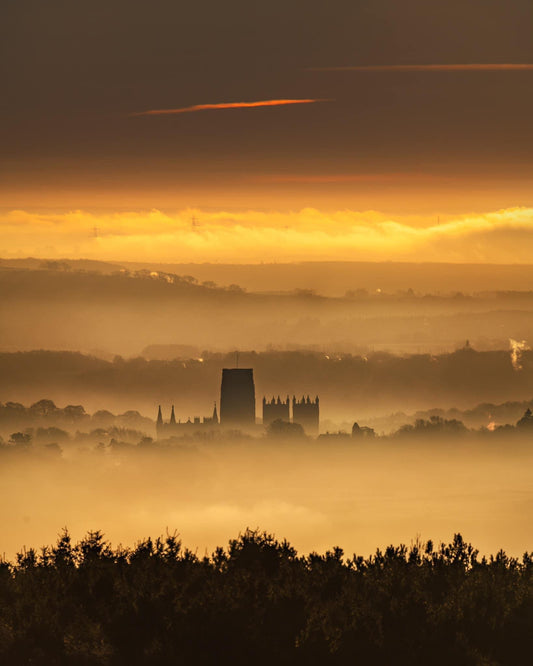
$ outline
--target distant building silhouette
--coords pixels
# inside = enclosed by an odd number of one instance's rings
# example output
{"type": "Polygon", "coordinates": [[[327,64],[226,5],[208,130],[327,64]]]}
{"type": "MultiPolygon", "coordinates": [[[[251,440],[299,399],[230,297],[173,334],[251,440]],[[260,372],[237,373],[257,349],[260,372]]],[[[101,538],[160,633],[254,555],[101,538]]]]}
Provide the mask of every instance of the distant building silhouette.
{"type": "Polygon", "coordinates": [[[222,377],[220,401],[220,420],[221,426],[240,427],[246,427],[255,426],[255,388],[253,374],[253,369],[235,368],[224,368],[222,372],[222,377]]]}
{"type": "Polygon", "coordinates": [[[352,427],[352,431],[351,436],[355,438],[367,438],[367,439],[375,437],[375,432],[372,428],[365,426],[361,426],[355,421],[352,427]]]}
{"type": "MultiPolygon", "coordinates": [[[[156,425],[157,437],[162,438],[223,429],[243,430],[249,433],[259,428],[256,424],[254,375],[252,368],[223,368],[222,373],[220,400],[220,423],[215,402],[212,417],[195,417],[184,422],[176,421],[174,405],[172,405],[169,420],[166,424],[163,418],[161,406],[159,406],[156,425]]],[[[293,396],[291,413],[291,401],[288,395],[284,401],[279,396],[270,400],[263,398],[263,426],[268,429],[274,423],[280,424],[275,432],[285,429],[292,434],[299,432],[293,425],[299,425],[307,435],[317,436],[319,428],[319,400],[318,396],[312,401],[308,395],[299,401],[293,396]]]]}
{"type": "Polygon", "coordinates": [[[292,423],[299,423],[303,428],[307,435],[318,435],[319,425],[319,399],[317,395],[314,401],[312,401],[308,394],[306,398],[302,396],[302,398],[299,402],[293,395],[292,406],[293,414],[292,423]]]}
{"type": "Polygon", "coordinates": [[[159,406],[156,426],[156,430],[158,439],[167,437],[181,436],[203,431],[218,430],[219,424],[216,404],[215,402],[212,417],[194,417],[184,422],[176,421],[175,414],[174,405],[172,405],[170,418],[167,423],[164,422],[162,414],[161,406],[159,406]]]}
{"type": "Polygon", "coordinates": [[[263,401],[263,425],[267,427],[276,420],[281,420],[286,422],[290,422],[290,400],[288,395],[285,401],[281,401],[279,394],[277,400],[273,396],[270,402],[264,396],[263,401]]]}

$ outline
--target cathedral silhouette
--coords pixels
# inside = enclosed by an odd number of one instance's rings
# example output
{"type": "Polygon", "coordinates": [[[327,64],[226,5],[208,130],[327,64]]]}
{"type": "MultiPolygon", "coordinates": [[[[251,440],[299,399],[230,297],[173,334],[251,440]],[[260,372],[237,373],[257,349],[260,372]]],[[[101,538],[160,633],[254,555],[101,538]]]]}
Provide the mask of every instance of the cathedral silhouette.
{"type": "MultiPolygon", "coordinates": [[[[159,406],[156,425],[158,439],[202,432],[226,430],[239,430],[256,433],[262,429],[256,418],[255,389],[253,368],[223,368],[222,375],[220,397],[220,421],[218,416],[216,402],[211,416],[189,418],[186,422],[176,421],[174,405],[172,405],[169,422],[164,422],[161,406],[159,406]]],[[[298,401],[294,395],[291,401],[288,395],[284,401],[279,396],[270,400],[263,396],[262,426],[267,427],[277,420],[300,424],[307,435],[317,436],[319,431],[319,399],[317,395],[313,401],[307,394],[298,401]]]]}

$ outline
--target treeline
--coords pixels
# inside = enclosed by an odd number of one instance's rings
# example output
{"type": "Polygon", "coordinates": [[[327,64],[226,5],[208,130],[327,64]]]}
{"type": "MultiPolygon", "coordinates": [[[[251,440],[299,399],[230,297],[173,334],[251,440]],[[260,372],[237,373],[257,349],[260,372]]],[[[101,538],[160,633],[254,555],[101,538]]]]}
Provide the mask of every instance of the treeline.
{"type": "MultiPolygon", "coordinates": [[[[533,436],[533,414],[529,407],[515,424],[496,425],[494,422],[487,427],[484,426],[478,429],[468,429],[462,421],[455,419],[446,419],[435,415],[427,419],[418,418],[412,423],[403,424],[396,430],[387,435],[377,435],[374,429],[367,426],[360,426],[357,422],[353,423],[351,434],[343,431],[322,434],[317,438],[321,440],[344,439],[350,437],[359,440],[377,439],[384,440],[418,439],[430,441],[436,439],[446,439],[451,440],[464,437],[477,437],[522,436],[533,436]]],[[[285,424],[292,426],[296,424],[285,424]]],[[[278,430],[282,429],[278,425],[278,430]]]]}
{"type": "Polygon", "coordinates": [[[199,281],[194,275],[177,275],[159,270],[121,271],[111,274],[70,270],[59,262],[53,270],[0,269],[0,292],[2,296],[2,348],[13,350],[43,348],[74,350],[99,350],[100,354],[110,355],[117,352],[130,356],[150,345],[180,344],[220,350],[277,348],[291,350],[307,349],[366,353],[374,349],[387,349],[408,352],[423,350],[435,352],[454,349],[467,338],[478,348],[488,350],[506,348],[510,337],[519,341],[533,339],[533,292],[446,296],[417,293],[408,289],[386,294],[382,287],[365,291],[355,283],[345,297],[324,297],[303,282],[280,293],[271,286],[262,292],[246,292],[236,282],[223,287],[210,280],[199,281]]]}
{"type": "MultiPolygon", "coordinates": [[[[205,430],[200,424],[197,431],[191,429],[155,442],[148,433],[154,434],[154,421],[134,412],[117,417],[103,410],[92,415],[86,414],[83,406],[68,406],[63,410],[56,408],[52,401],[42,400],[28,408],[14,403],[0,404],[0,427],[10,422],[10,412],[40,413],[40,420],[46,419],[46,413],[42,413],[43,405],[47,405],[52,420],[56,412],[69,414],[69,422],[80,426],[83,422],[87,427],[100,422],[100,427],[72,433],[55,426],[41,427],[25,427],[10,434],[7,442],[0,434],[0,453],[10,451],[28,451],[33,444],[61,454],[61,446],[67,444],[86,445],[91,448],[97,445],[101,450],[108,448],[113,451],[129,449],[136,447],[165,448],[188,442],[229,442],[246,439],[251,441],[260,437],[280,441],[292,441],[300,439],[309,439],[301,425],[278,419],[269,424],[262,433],[254,437],[235,429],[205,430]],[[142,430],[114,425],[121,422],[141,422],[142,430]],[[73,422],[71,413],[77,414],[73,422]]],[[[533,436],[533,413],[529,407],[516,423],[469,429],[461,420],[444,418],[435,415],[427,419],[418,418],[412,423],[406,423],[388,435],[378,435],[373,428],[354,423],[350,434],[346,431],[328,432],[318,435],[318,441],[323,444],[350,439],[355,443],[365,440],[423,440],[429,442],[440,439],[452,440],[457,438],[472,437],[494,437],[533,436]]]]}
{"type": "Polygon", "coordinates": [[[52,303],[64,300],[105,301],[117,298],[139,300],[146,296],[158,300],[222,297],[227,296],[226,302],[231,302],[231,295],[246,295],[244,302],[258,301],[263,306],[274,298],[277,302],[302,300],[341,311],[348,302],[369,306],[372,312],[380,304],[386,307],[408,305],[436,312],[455,311],[467,312],[473,308],[483,310],[499,307],[509,310],[519,307],[530,309],[533,301],[533,291],[518,283],[513,289],[503,289],[501,283],[489,288],[485,281],[475,289],[464,283],[451,288],[449,282],[440,289],[433,289],[426,284],[413,285],[396,280],[384,285],[370,286],[363,276],[360,282],[349,281],[333,293],[328,282],[317,282],[311,273],[308,281],[296,280],[261,282],[241,280],[234,274],[221,272],[216,278],[208,278],[200,265],[175,266],[180,272],[150,268],[126,264],[122,265],[102,262],[53,260],[28,260],[17,265],[0,259],[0,284],[8,301],[29,301],[45,297],[52,303]]]}
{"type": "Polygon", "coordinates": [[[106,410],[98,410],[92,414],[87,413],[83,405],[68,405],[64,407],[58,407],[51,399],[42,399],[27,407],[20,403],[11,401],[0,403],[0,432],[5,432],[11,429],[20,429],[26,432],[30,431],[41,437],[45,437],[55,432],[60,437],[64,439],[70,432],[91,429],[128,428],[135,428],[147,431],[152,431],[154,424],[153,420],[142,416],[138,411],[130,410],[118,415],[106,410]]]}
{"type": "Polygon", "coordinates": [[[12,665],[100,665],[249,664],[358,664],[511,665],[528,663],[533,632],[533,553],[525,553],[520,561],[501,552],[486,559],[457,533],[451,543],[434,546],[432,541],[389,547],[369,557],[346,557],[340,548],[301,557],[289,543],[257,531],[248,531],[207,557],[183,548],[176,534],[141,541],[132,549],[111,547],[99,532],[91,532],[76,545],[65,530],[54,546],[20,552],[14,561],[0,564],[0,661],[12,665]]]}
{"type": "Polygon", "coordinates": [[[462,421],[455,419],[447,419],[437,416],[431,416],[428,420],[422,419],[416,419],[414,423],[402,425],[397,431],[392,434],[393,437],[426,436],[442,435],[449,436],[462,436],[468,434],[493,434],[497,435],[514,433],[519,434],[533,434],[533,414],[528,407],[522,417],[514,424],[509,424],[497,425],[493,423],[488,427],[483,427],[478,430],[469,430],[462,421]]]}
{"type": "Polygon", "coordinates": [[[533,271],[530,265],[465,264],[390,262],[309,262],[262,264],[190,264],[160,264],[136,262],[105,262],[85,259],[49,260],[30,258],[20,259],[0,259],[0,267],[26,269],[77,271],[81,270],[111,274],[124,268],[132,271],[155,271],[181,275],[192,274],[202,282],[215,282],[223,284],[237,283],[252,291],[281,290],[291,290],[302,286],[323,291],[330,295],[340,295],[349,290],[360,288],[390,292],[401,290],[429,291],[434,293],[467,292],[483,292],[489,290],[519,291],[532,288],[533,282],[533,271]]]}
{"type": "Polygon", "coordinates": [[[89,301],[122,298],[138,300],[143,297],[157,297],[165,299],[179,297],[194,298],[227,292],[235,294],[245,292],[242,288],[234,284],[222,287],[211,281],[206,281],[202,284],[192,275],[178,275],[161,271],[152,271],[145,269],[131,271],[118,266],[116,270],[110,274],[93,270],[73,269],[67,261],[46,261],[41,263],[38,271],[25,269],[8,269],[0,272],[0,283],[6,290],[9,300],[21,299],[30,300],[43,297],[52,302],[68,299],[89,301]]]}
{"type": "MultiPolygon", "coordinates": [[[[509,351],[477,352],[469,347],[437,355],[423,354],[401,356],[382,352],[365,355],[328,355],[316,352],[240,352],[239,365],[254,368],[257,395],[319,395],[323,415],[335,420],[349,414],[389,412],[396,409],[430,408],[437,404],[447,407],[452,405],[522,400],[533,395],[533,352],[524,350],[514,367],[509,351]]],[[[0,399],[27,395],[34,399],[44,394],[55,401],[75,395],[77,400],[94,405],[94,397],[114,410],[117,403],[155,414],[158,405],[175,404],[177,415],[186,418],[191,414],[200,413],[219,396],[221,371],[223,367],[234,367],[236,355],[204,352],[198,359],[166,361],[116,358],[108,361],[76,353],[37,351],[22,353],[0,353],[0,375],[4,384],[0,390],[0,399]]]]}
{"type": "Polygon", "coordinates": [[[372,425],[376,431],[396,430],[406,423],[420,419],[429,420],[434,417],[450,420],[460,420],[469,428],[481,428],[493,423],[497,424],[514,423],[521,417],[527,409],[533,409],[533,400],[508,401],[501,403],[481,403],[472,408],[462,409],[455,407],[447,409],[437,408],[417,411],[413,415],[402,411],[369,419],[372,425]]]}

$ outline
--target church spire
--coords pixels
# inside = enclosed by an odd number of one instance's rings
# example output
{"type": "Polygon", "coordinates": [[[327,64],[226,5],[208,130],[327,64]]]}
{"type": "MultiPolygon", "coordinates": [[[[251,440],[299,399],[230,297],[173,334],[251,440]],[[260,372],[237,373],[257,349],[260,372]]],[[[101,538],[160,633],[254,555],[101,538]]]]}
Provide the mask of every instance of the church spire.
{"type": "Polygon", "coordinates": [[[172,405],[170,421],[170,424],[176,424],[176,420],[175,416],[174,405],[172,405]]]}
{"type": "Polygon", "coordinates": [[[163,420],[162,415],[161,406],[159,405],[157,420],[157,424],[158,426],[163,424],[163,420]]]}
{"type": "Polygon", "coordinates": [[[214,402],[214,406],[212,418],[212,422],[218,424],[218,418],[216,402],[214,402]]]}

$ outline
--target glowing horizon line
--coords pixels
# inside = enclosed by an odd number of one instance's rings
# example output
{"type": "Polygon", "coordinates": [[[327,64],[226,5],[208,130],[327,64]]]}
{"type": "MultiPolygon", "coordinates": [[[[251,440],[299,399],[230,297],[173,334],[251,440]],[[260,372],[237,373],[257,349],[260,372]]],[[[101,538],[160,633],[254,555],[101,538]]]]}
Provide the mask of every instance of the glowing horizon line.
{"type": "Polygon", "coordinates": [[[353,71],[370,72],[374,71],[397,72],[451,71],[529,71],[533,70],[533,63],[468,63],[464,64],[437,64],[415,65],[365,65],[345,66],[315,67],[307,68],[311,71],[353,71]]]}
{"type": "Polygon", "coordinates": [[[281,99],[263,100],[251,102],[236,102],[220,103],[202,104],[170,109],[156,109],[139,112],[131,113],[130,116],[171,115],[209,110],[250,108],[304,104],[309,104],[321,102],[333,101],[329,99],[320,99],[306,98],[304,99],[281,99]]]}

